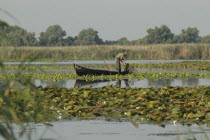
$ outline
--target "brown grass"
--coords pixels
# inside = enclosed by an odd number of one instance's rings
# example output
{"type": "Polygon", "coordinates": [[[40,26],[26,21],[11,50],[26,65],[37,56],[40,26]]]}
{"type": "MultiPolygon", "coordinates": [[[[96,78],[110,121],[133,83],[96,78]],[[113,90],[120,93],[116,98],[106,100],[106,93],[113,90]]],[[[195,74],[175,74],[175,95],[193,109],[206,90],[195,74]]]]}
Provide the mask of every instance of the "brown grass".
{"type": "Polygon", "coordinates": [[[210,44],[159,44],[157,45],[149,45],[129,46],[111,45],[107,46],[103,45],[103,46],[77,46],[55,47],[26,47],[28,46],[22,47],[0,47],[0,59],[3,61],[19,61],[26,60],[34,56],[38,56],[38,61],[52,61],[75,60],[92,60],[113,59],[115,55],[123,51],[128,51],[128,59],[185,59],[210,59],[210,44]]]}

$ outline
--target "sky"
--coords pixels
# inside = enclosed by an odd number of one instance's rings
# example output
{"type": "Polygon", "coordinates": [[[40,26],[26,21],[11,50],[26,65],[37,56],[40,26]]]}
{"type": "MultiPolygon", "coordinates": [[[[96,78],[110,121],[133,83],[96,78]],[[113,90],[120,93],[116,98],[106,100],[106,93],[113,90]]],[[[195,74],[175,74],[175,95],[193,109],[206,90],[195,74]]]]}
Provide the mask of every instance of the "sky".
{"type": "Polygon", "coordinates": [[[57,24],[61,26],[67,33],[67,35],[74,37],[83,29],[92,28],[98,31],[98,36],[104,40],[116,40],[123,37],[127,37],[129,40],[133,40],[141,38],[147,34],[146,29],[158,27],[164,24],[168,26],[174,34],[180,34],[182,29],[186,29],[188,27],[196,27],[200,31],[199,35],[202,36],[210,34],[210,0],[0,0],[0,8],[1,8],[11,13],[17,20],[0,11],[0,19],[5,20],[11,25],[17,25],[25,29],[30,32],[35,32],[37,37],[41,32],[46,31],[47,27],[57,24]]]}

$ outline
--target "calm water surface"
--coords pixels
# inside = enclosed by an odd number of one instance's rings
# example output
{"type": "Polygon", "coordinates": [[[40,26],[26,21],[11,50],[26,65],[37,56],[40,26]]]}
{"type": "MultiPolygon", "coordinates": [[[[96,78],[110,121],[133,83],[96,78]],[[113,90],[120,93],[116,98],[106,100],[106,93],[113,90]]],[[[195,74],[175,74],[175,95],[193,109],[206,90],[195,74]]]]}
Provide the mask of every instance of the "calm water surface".
{"type": "Polygon", "coordinates": [[[88,82],[84,80],[75,80],[77,79],[69,80],[64,80],[57,82],[49,82],[38,79],[34,80],[33,82],[36,87],[40,86],[44,87],[52,85],[60,87],[72,88],[75,87],[82,87],[91,86],[95,88],[110,85],[117,85],[121,87],[139,87],[144,88],[153,87],[157,87],[159,88],[167,86],[175,86],[194,87],[202,85],[209,86],[210,86],[210,78],[206,79],[198,78],[190,78],[186,79],[182,78],[178,78],[174,79],[161,79],[157,80],[151,79],[138,80],[128,81],[120,80],[122,81],[96,81],[88,82]]]}
{"type": "Polygon", "coordinates": [[[71,121],[66,120],[60,121],[50,123],[54,126],[48,127],[41,124],[36,124],[34,129],[32,129],[32,140],[42,139],[43,140],[109,140],[107,139],[114,140],[129,140],[127,139],[134,140],[182,140],[187,137],[192,138],[192,136],[196,137],[198,140],[202,139],[205,140],[203,132],[205,132],[210,138],[210,128],[202,125],[203,131],[199,125],[193,125],[189,127],[178,124],[177,126],[172,123],[167,124],[163,127],[161,127],[156,124],[151,124],[139,123],[138,127],[134,127],[130,122],[110,122],[103,120],[93,120],[71,121]]]}

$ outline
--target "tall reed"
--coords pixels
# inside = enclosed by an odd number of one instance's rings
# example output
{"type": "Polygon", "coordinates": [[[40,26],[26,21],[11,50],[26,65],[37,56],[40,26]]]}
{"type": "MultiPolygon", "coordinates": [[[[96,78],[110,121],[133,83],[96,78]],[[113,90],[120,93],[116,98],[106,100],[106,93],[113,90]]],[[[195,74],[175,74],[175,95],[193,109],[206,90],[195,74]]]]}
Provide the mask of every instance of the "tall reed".
{"type": "Polygon", "coordinates": [[[130,46],[121,46],[117,45],[107,46],[80,46],[58,47],[0,47],[0,60],[5,61],[28,61],[27,59],[35,58],[33,57],[38,55],[36,61],[56,61],[77,60],[101,60],[103,59],[110,60],[114,59],[117,54],[121,52],[128,51],[128,59],[138,60],[143,59],[167,59],[165,60],[172,59],[210,59],[210,44],[159,44],[157,45],[152,45],[130,46]]]}
{"type": "MultiPolygon", "coordinates": [[[[16,140],[25,139],[29,140],[32,139],[31,136],[32,132],[27,130],[29,130],[34,125],[30,123],[24,123],[27,122],[36,122],[34,123],[44,122],[44,123],[51,120],[55,120],[57,117],[57,110],[50,108],[48,101],[41,100],[47,95],[43,95],[40,90],[36,87],[35,87],[30,78],[21,78],[20,76],[20,72],[17,72],[13,75],[18,77],[17,78],[13,80],[7,79],[0,83],[0,138],[2,138],[6,140],[16,140]]],[[[0,70],[2,73],[6,73],[6,71],[4,66],[1,61],[0,64],[0,70]]],[[[29,58],[24,58],[30,61],[33,61],[33,59],[29,58]]],[[[23,65],[19,65],[20,68],[23,65]]]]}

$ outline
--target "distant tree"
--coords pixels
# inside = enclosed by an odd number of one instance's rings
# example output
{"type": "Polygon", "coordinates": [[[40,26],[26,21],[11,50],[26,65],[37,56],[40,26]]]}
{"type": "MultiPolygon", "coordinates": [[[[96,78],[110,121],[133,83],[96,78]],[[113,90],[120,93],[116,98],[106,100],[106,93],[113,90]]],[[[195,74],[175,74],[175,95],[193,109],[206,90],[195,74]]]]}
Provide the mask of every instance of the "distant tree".
{"type": "Polygon", "coordinates": [[[137,45],[137,41],[139,40],[131,40],[130,43],[130,45],[137,45]]]}
{"type": "Polygon", "coordinates": [[[125,37],[124,37],[120,38],[120,39],[116,41],[118,45],[130,45],[131,44],[129,40],[125,37]]]}
{"type": "Polygon", "coordinates": [[[169,28],[165,25],[161,25],[160,29],[159,27],[155,27],[154,29],[150,28],[147,30],[147,34],[145,38],[145,42],[148,44],[154,44],[167,43],[171,43],[173,39],[174,35],[169,28]]]}
{"type": "Polygon", "coordinates": [[[2,26],[4,27],[0,27],[1,32],[4,32],[5,38],[0,40],[0,45],[3,46],[35,46],[39,43],[38,42],[35,36],[35,33],[28,32],[24,29],[20,28],[22,27],[14,26],[2,26]]]}
{"type": "Polygon", "coordinates": [[[106,40],[102,43],[105,45],[116,45],[117,43],[117,41],[115,40],[106,40]]]}
{"type": "Polygon", "coordinates": [[[66,42],[67,41],[63,38],[66,36],[66,32],[64,31],[60,25],[51,25],[53,26],[49,26],[46,30],[45,32],[41,32],[40,34],[39,41],[39,45],[42,46],[64,46],[66,42]]]}
{"type": "Polygon", "coordinates": [[[98,33],[97,31],[91,28],[87,28],[89,29],[85,29],[81,31],[80,31],[77,37],[77,40],[74,42],[78,45],[94,45],[99,44],[97,45],[103,44],[103,42],[101,38],[99,38],[98,33]]]}
{"type": "Polygon", "coordinates": [[[64,47],[65,46],[70,46],[74,45],[74,40],[76,40],[72,37],[69,36],[63,40],[64,47]]]}
{"type": "Polygon", "coordinates": [[[9,25],[4,21],[0,20],[0,47],[2,44],[2,42],[6,40],[6,33],[3,31],[4,27],[8,27],[9,25]]]}
{"type": "Polygon", "coordinates": [[[131,44],[134,45],[140,45],[147,44],[145,38],[139,38],[141,39],[133,40],[132,39],[131,44]]]}
{"type": "Polygon", "coordinates": [[[206,35],[206,36],[201,37],[201,43],[210,43],[210,35],[206,35]]]}
{"type": "Polygon", "coordinates": [[[199,41],[199,32],[197,28],[188,27],[187,29],[182,29],[182,30],[181,34],[175,37],[174,39],[175,43],[195,43],[199,41]]]}

